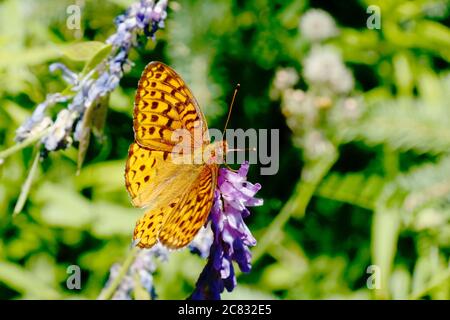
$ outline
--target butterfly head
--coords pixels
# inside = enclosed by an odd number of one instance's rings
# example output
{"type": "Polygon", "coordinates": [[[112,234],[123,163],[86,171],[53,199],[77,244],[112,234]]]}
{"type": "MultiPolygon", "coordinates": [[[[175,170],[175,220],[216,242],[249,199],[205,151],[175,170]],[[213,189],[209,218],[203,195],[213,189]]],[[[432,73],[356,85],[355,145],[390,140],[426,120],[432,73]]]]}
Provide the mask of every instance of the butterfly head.
{"type": "Polygon", "coordinates": [[[220,164],[224,162],[224,157],[227,153],[229,149],[228,144],[225,140],[221,140],[223,141],[217,141],[209,145],[207,148],[209,148],[208,152],[209,156],[206,160],[207,165],[208,164],[220,164]]]}

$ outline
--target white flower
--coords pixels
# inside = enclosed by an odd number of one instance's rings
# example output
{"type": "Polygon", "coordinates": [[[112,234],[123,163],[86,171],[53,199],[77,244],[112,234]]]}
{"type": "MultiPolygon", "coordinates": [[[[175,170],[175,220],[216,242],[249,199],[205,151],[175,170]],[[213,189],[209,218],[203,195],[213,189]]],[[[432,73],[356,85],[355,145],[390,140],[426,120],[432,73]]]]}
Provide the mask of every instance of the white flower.
{"type": "Polygon", "coordinates": [[[361,107],[362,101],[360,101],[361,99],[353,97],[349,97],[351,98],[346,98],[343,102],[343,113],[345,117],[350,119],[354,119],[358,118],[361,112],[361,107]]]}
{"type": "Polygon", "coordinates": [[[306,93],[299,89],[289,89],[284,92],[283,96],[282,111],[285,116],[288,125],[294,132],[298,132],[303,130],[305,126],[309,126],[313,125],[316,121],[318,116],[317,109],[314,102],[315,99],[313,95],[306,93]]]}
{"type": "Polygon", "coordinates": [[[334,79],[332,76],[331,81],[332,85],[336,92],[341,93],[347,93],[353,89],[354,85],[354,80],[352,75],[350,71],[344,66],[341,67],[343,68],[334,74],[334,79]]]}
{"type": "Polygon", "coordinates": [[[288,88],[293,86],[298,82],[299,78],[297,71],[294,68],[291,67],[287,68],[278,69],[276,72],[274,81],[274,85],[276,89],[281,90],[288,89],[288,88]]]}
{"type": "MultiPolygon", "coordinates": [[[[308,133],[304,138],[303,143],[304,152],[306,158],[312,160],[317,159],[325,155],[333,152],[334,148],[330,141],[319,131],[314,130],[308,133]]],[[[303,176],[307,181],[309,178],[308,176],[303,176]]],[[[306,174],[307,172],[303,173],[306,174]]]]}
{"type": "Polygon", "coordinates": [[[328,46],[321,46],[317,47],[314,47],[303,62],[304,68],[303,74],[308,84],[312,85],[325,86],[329,89],[338,93],[346,93],[353,89],[354,82],[353,77],[342,61],[340,54],[335,48],[328,46]]]}
{"type": "Polygon", "coordinates": [[[338,30],[334,21],[330,14],[323,10],[319,9],[310,9],[301,17],[300,21],[299,28],[303,36],[307,39],[313,41],[319,41],[327,39],[335,36],[338,34],[338,30]]]}
{"type": "Polygon", "coordinates": [[[271,99],[275,100],[279,99],[283,92],[284,91],[290,89],[297,83],[299,79],[299,75],[295,68],[290,67],[286,68],[280,68],[276,71],[274,79],[271,86],[269,94],[271,99]]]}
{"type": "Polygon", "coordinates": [[[438,210],[431,208],[425,208],[418,213],[417,217],[414,222],[416,230],[420,230],[431,229],[436,228],[445,224],[448,219],[444,214],[438,210]]]}
{"type": "Polygon", "coordinates": [[[294,115],[301,113],[302,113],[303,106],[305,101],[305,92],[299,89],[289,89],[284,92],[283,101],[283,111],[287,116],[294,115]]]}

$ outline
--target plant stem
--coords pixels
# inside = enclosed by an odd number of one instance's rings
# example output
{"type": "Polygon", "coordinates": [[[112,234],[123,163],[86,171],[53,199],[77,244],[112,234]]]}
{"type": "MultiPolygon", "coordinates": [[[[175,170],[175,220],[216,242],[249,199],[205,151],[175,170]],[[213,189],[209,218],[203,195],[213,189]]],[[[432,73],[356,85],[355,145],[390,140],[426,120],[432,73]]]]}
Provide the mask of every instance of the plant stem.
{"type": "MultiPolygon", "coordinates": [[[[371,244],[371,251],[372,261],[383,270],[383,276],[381,279],[381,289],[372,291],[375,299],[390,299],[391,293],[389,289],[389,285],[397,249],[398,240],[400,229],[400,217],[398,208],[392,208],[392,204],[387,207],[386,205],[376,205],[374,213],[372,217],[371,244]]],[[[389,181],[395,180],[399,172],[399,153],[386,145],[383,149],[383,166],[386,178],[389,181]]]]}
{"type": "Polygon", "coordinates": [[[444,271],[440,274],[437,275],[430,281],[428,286],[417,292],[413,293],[412,294],[409,298],[411,300],[415,300],[419,299],[428,293],[428,292],[442,284],[445,283],[450,280],[450,267],[444,271]]]}
{"type": "Polygon", "coordinates": [[[337,152],[333,151],[333,155],[322,158],[316,162],[309,164],[303,169],[302,176],[296,186],[291,198],[286,203],[267,229],[265,233],[261,236],[258,244],[253,252],[253,261],[256,262],[266,251],[269,246],[274,242],[284,225],[289,219],[293,215],[299,218],[303,217],[307,207],[315,191],[323,178],[328,172],[337,159],[337,152]],[[308,178],[305,178],[305,172],[307,172],[308,178]]]}
{"type": "Polygon", "coordinates": [[[398,152],[387,146],[386,145],[383,149],[384,153],[383,160],[383,164],[385,172],[387,177],[391,179],[395,178],[399,171],[399,156],[398,152]]]}
{"type": "Polygon", "coordinates": [[[36,148],[34,160],[31,167],[28,175],[27,178],[22,186],[20,195],[14,209],[13,213],[13,217],[15,216],[21,212],[25,204],[34,179],[36,175],[39,162],[40,158],[40,153],[38,145],[36,148]]]}
{"type": "Polygon", "coordinates": [[[98,300],[108,300],[112,299],[113,296],[123,279],[126,275],[131,265],[134,261],[139,250],[140,250],[138,246],[134,246],[129,252],[119,271],[119,273],[109,286],[102,291],[98,298],[98,300]]]}
{"type": "Polygon", "coordinates": [[[21,142],[16,144],[9,148],[0,152],[0,159],[3,159],[2,160],[28,146],[34,143],[43,137],[50,131],[50,127],[46,129],[41,131],[26,139],[21,142]]]}
{"type": "Polygon", "coordinates": [[[274,242],[284,225],[289,219],[293,211],[288,210],[288,206],[285,205],[269,226],[266,231],[261,237],[257,245],[253,251],[253,257],[252,259],[254,263],[261,258],[271,244],[274,242]]]}

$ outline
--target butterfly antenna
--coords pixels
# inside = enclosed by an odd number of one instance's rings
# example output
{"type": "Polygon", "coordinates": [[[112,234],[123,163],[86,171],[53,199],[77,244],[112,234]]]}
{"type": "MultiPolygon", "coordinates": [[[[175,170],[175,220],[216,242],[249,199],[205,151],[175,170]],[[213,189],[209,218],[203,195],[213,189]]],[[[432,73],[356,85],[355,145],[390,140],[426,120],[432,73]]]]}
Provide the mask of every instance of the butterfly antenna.
{"type": "MultiPolygon", "coordinates": [[[[228,149],[227,152],[238,152],[249,151],[256,152],[257,150],[256,146],[251,148],[238,148],[228,149]]],[[[239,171],[232,168],[225,162],[225,166],[230,170],[234,172],[238,172],[239,171]]]]}
{"type": "Polygon", "coordinates": [[[235,152],[250,151],[256,152],[257,150],[256,146],[251,148],[243,148],[229,149],[226,151],[231,152],[235,152]]]}
{"type": "MultiPolygon", "coordinates": [[[[222,139],[224,139],[225,134],[227,126],[229,122],[231,115],[232,110],[238,91],[240,88],[240,84],[238,83],[235,88],[230,106],[225,124],[223,131],[222,139]]],[[[238,171],[231,168],[226,162],[224,163],[227,168],[232,171],[236,172],[238,171]]]]}
{"type": "Polygon", "coordinates": [[[224,129],[223,132],[223,137],[224,137],[226,129],[230,119],[232,110],[236,96],[240,87],[240,84],[238,83],[235,88],[232,99],[229,110],[226,122],[225,123],[224,129]]]}

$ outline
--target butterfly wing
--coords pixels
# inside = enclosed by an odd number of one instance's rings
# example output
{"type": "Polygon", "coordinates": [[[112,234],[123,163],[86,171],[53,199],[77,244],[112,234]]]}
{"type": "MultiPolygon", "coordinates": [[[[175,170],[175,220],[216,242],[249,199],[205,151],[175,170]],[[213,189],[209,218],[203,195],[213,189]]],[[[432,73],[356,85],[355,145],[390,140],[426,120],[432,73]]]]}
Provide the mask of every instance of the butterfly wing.
{"type": "Polygon", "coordinates": [[[130,145],[125,172],[125,180],[126,186],[131,198],[132,204],[137,207],[145,207],[148,209],[164,206],[168,204],[172,198],[176,197],[185,192],[194,180],[196,180],[201,171],[201,166],[188,164],[181,165],[174,163],[171,153],[142,147],[136,143],[130,145]]]}
{"type": "Polygon", "coordinates": [[[142,73],[135,99],[134,108],[134,120],[133,124],[136,142],[140,145],[152,149],[171,152],[177,141],[173,141],[173,134],[176,129],[186,129],[191,135],[191,143],[192,149],[200,147],[205,143],[209,143],[209,138],[206,121],[193,94],[179,75],[171,68],[160,62],[150,62],[142,73]],[[196,129],[198,134],[193,134],[196,129]]]}
{"type": "Polygon", "coordinates": [[[182,143],[187,143],[191,152],[209,142],[209,138],[206,121],[192,93],[180,76],[171,68],[160,62],[151,62],[146,67],[141,76],[135,98],[133,124],[136,142],[130,148],[125,173],[126,187],[135,206],[140,207],[151,205],[167,204],[166,199],[159,199],[156,203],[157,193],[152,191],[163,186],[167,190],[171,190],[170,195],[185,187],[184,183],[174,184],[177,176],[183,176],[184,171],[192,172],[196,179],[198,172],[191,164],[175,165],[171,157],[175,142],[172,138],[177,129],[186,129],[190,136],[182,143]]]}
{"type": "Polygon", "coordinates": [[[137,222],[134,233],[134,240],[139,240],[137,245],[142,248],[148,248],[154,245],[158,240],[167,247],[173,249],[182,248],[192,241],[194,237],[205,223],[209,214],[213,202],[214,192],[217,176],[217,165],[212,166],[203,166],[202,170],[198,176],[184,193],[177,197],[172,199],[168,205],[161,208],[155,208],[147,211],[141,219],[137,222]]]}
{"type": "Polygon", "coordinates": [[[205,223],[211,210],[213,202],[215,188],[217,181],[218,165],[210,165],[204,166],[196,181],[188,192],[186,192],[180,200],[178,207],[163,224],[161,231],[158,236],[160,242],[169,248],[175,249],[184,247],[191,242],[200,229],[205,223]]]}
{"type": "Polygon", "coordinates": [[[152,246],[159,240],[170,248],[179,248],[188,244],[205,222],[212,206],[213,196],[217,178],[217,166],[186,164],[178,164],[173,161],[172,154],[175,143],[172,139],[174,132],[178,129],[186,129],[190,134],[190,149],[194,151],[209,142],[206,121],[193,95],[179,75],[171,68],[159,62],[151,62],[146,67],[141,77],[135,99],[134,120],[135,143],[130,146],[125,175],[127,189],[135,206],[146,207],[147,211],[137,223],[134,234],[134,239],[139,239],[138,246],[148,248],[152,246]]]}

